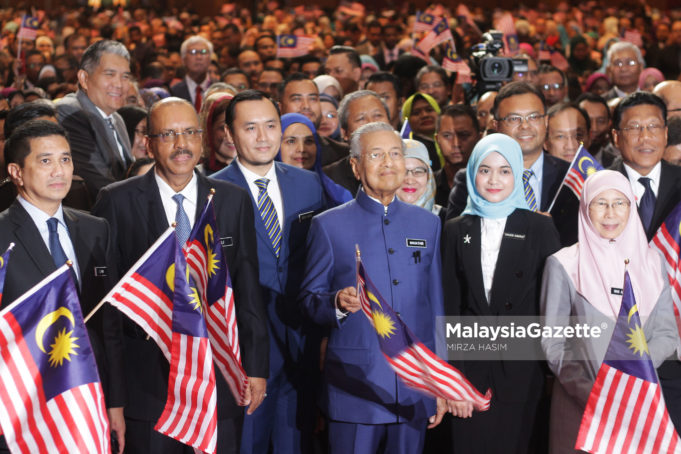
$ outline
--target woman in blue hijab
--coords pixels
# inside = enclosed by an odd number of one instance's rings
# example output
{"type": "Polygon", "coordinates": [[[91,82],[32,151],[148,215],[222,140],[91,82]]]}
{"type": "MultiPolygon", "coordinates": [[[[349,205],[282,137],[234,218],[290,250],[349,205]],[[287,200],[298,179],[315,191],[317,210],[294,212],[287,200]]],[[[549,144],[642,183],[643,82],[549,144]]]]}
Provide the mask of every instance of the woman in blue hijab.
{"type": "MultiPolygon", "coordinates": [[[[498,321],[509,325],[508,316],[538,316],[543,267],[545,259],[560,248],[559,236],[550,217],[530,211],[525,200],[522,177],[524,169],[521,148],[515,140],[505,134],[491,134],[480,140],[474,149],[467,165],[468,203],[462,215],[445,223],[442,242],[443,258],[443,284],[446,315],[463,317],[466,325],[476,322],[479,326],[498,327],[498,321]]],[[[461,353],[455,364],[478,390],[491,389],[495,400],[488,411],[476,414],[470,419],[452,418],[452,435],[455,453],[529,453],[529,445],[540,398],[543,391],[544,374],[536,357],[524,361],[506,361],[499,359],[480,361],[470,355],[481,354],[469,351],[461,353]],[[493,437],[489,436],[490,427],[505,427],[493,437]]],[[[496,345],[487,339],[470,339],[476,346],[483,344],[496,345]]],[[[510,340],[507,344],[512,349],[514,345],[510,340]]]]}
{"type": "Polygon", "coordinates": [[[296,113],[288,113],[281,116],[282,144],[279,152],[275,159],[284,163],[315,172],[319,175],[326,198],[328,207],[338,206],[353,199],[351,193],[331,180],[322,170],[322,164],[321,149],[317,132],[313,124],[306,116],[296,113]]]}

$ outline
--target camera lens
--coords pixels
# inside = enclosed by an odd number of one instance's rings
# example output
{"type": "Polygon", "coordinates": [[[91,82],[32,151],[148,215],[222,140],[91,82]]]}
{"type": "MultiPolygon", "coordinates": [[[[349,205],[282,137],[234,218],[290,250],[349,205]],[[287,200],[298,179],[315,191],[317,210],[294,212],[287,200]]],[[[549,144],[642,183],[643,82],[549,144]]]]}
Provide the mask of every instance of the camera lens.
{"type": "Polygon", "coordinates": [[[497,61],[494,61],[491,66],[491,70],[492,74],[498,75],[498,74],[502,73],[503,67],[504,66],[501,62],[497,61]]]}

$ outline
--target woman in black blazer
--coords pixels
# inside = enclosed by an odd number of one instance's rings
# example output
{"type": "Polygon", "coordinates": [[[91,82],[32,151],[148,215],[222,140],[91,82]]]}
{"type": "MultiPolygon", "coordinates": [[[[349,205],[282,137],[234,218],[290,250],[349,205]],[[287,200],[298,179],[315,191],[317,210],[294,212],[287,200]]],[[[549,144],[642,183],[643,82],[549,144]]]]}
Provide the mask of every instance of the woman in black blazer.
{"type": "MultiPolygon", "coordinates": [[[[509,316],[538,316],[542,272],[546,258],[560,248],[559,236],[550,217],[529,210],[523,185],[523,161],[521,148],[514,139],[503,134],[492,134],[482,139],[475,147],[467,167],[468,202],[463,215],[445,223],[442,246],[445,311],[447,315],[466,317],[491,317],[479,320],[480,324],[510,324],[509,316]]],[[[487,412],[475,413],[471,419],[452,418],[452,434],[456,453],[484,453],[524,454],[528,452],[540,398],[544,387],[544,374],[538,360],[514,361],[505,360],[506,353],[501,351],[490,361],[469,360],[474,353],[465,353],[455,364],[478,390],[492,389],[491,408],[487,412]]]]}

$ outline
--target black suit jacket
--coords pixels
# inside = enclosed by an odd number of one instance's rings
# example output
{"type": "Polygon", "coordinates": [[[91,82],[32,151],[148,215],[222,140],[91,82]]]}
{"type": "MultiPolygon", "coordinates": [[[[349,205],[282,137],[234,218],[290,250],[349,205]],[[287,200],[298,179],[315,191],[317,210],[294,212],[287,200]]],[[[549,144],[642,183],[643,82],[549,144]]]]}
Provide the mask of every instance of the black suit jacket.
{"type": "MultiPolygon", "coordinates": [[[[545,216],[528,210],[516,209],[507,219],[493,278],[489,305],[485,296],[481,264],[481,219],[477,216],[463,216],[446,222],[444,230],[442,245],[442,273],[446,315],[461,316],[539,316],[539,301],[544,263],[547,257],[559,249],[560,245],[558,234],[551,220],[545,216]]],[[[519,403],[539,398],[544,380],[540,362],[504,361],[504,355],[500,352],[499,361],[457,361],[457,365],[476,388],[482,392],[491,387],[494,397],[502,401],[519,403]]]]}
{"type": "MultiPolygon", "coordinates": [[[[29,215],[19,202],[15,201],[8,209],[0,213],[0,250],[4,252],[10,243],[14,242],[15,246],[9,258],[2,299],[3,307],[11,303],[56,269],[51,255],[37,227],[29,215]]],[[[109,228],[107,221],[76,210],[64,207],[64,217],[74,249],[80,273],[79,298],[84,317],[100,302],[116,281],[116,271],[110,259],[112,255],[109,228]],[[95,273],[96,267],[101,272],[95,273]]],[[[121,338],[121,314],[109,305],[104,305],[86,324],[99,371],[105,396],[107,407],[119,407],[125,405],[125,389],[123,375],[123,354],[121,338]]]]}
{"type": "Polygon", "coordinates": [[[170,88],[170,92],[172,96],[178,97],[184,99],[193,104],[190,93],[189,93],[186,81],[184,79],[171,87],[170,88]]]}
{"type": "MultiPolygon", "coordinates": [[[[650,226],[646,231],[646,235],[649,242],[670,213],[681,200],[681,168],[670,164],[665,161],[661,161],[661,168],[660,181],[657,194],[655,208],[650,226]]],[[[617,158],[609,169],[615,170],[620,172],[628,178],[622,158],[617,158]]]]}
{"type": "MultiPolygon", "coordinates": [[[[253,213],[249,195],[242,189],[232,184],[208,178],[197,172],[198,183],[197,212],[195,216],[199,215],[211,188],[215,189],[214,203],[220,236],[233,284],[243,365],[248,376],[267,377],[269,368],[269,354],[266,316],[258,282],[258,266],[253,213]]],[[[123,275],[168,227],[153,169],[146,174],[110,185],[101,190],[93,212],[109,220],[114,240],[118,271],[123,275]]],[[[154,342],[146,339],[146,334],[132,322],[126,319],[123,326],[126,357],[126,373],[130,399],[125,415],[134,419],[154,422],[160,417],[166,401],[169,369],[168,362],[154,342]]],[[[217,372],[218,418],[224,419],[236,416],[242,411],[236,404],[224,379],[217,372]]]]}
{"type": "Polygon", "coordinates": [[[350,158],[349,155],[342,159],[324,167],[323,168],[324,173],[336,183],[347,189],[354,196],[357,192],[361,183],[355,177],[350,162],[350,158]]]}

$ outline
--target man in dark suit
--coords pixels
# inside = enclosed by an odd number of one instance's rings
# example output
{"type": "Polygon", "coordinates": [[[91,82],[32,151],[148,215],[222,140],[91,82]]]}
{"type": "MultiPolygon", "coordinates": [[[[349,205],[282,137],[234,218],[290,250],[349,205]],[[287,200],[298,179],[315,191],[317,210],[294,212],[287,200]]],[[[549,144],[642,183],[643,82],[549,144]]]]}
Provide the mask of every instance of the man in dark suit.
{"type": "Polygon", "coordinates": [[[607,64],[606,72],[614,86],[602,96],[607,101],[617,98],[621,98],[638,90],[638,83],[639,77],[643,69],[644,61],[640,50],[636,45],[623,41],[614,43],[608,50],[607,57],[608,66],[607,64]]]}
{"type": "MultiPolygon", "coordinates": [[[[495,99],[492,111],[496,131],[511,136],[519,143],[523,153],[523,160],[528,183],[532,190],[538,211],[547,212],[569,167],[569,163],[543,152],[547,128],[545,100],[543,94],[533,84],[518,81],[509,83],[501,89],[495,99]]],[[[562,191],[551,212],[561,237],[561,245],[566,246],[574,243],[577,238],[577,225],[578,201],[574,196],[570,196],[566,191],[562,191]]],[[[454,187],[450,193],[446,219],[450,219],[460,215],[465,207],[468,194],[466,183],[465,167],[454,176],[454,187]]]]}
{"type": "MultiPolygon", "coordinates": [[[[253,230],[253,211],[246,192],[232,184],[206,178],[194,169],[201,155],[201,133],[196,112],[187,101],[172,97],[156,103],[150,111],[148,143],[157,164],[147,174],[105,187],[100,193],[93,212],[107,219],[111,224],[118,273],[124,274],[174,220],[182,218],[192,224],[199,215],[211,188],[215,190],[214,202],[221,242],[233,283],[243,366],[249,378],[251,401],[250,411],[254,411],[264,398],[268,364],[268,340],[264,310],[258,285],[255,237],[253,230]]],[[[126,320],[123,331],[129,404],[125,409],[128,432],[127,453],[177,453],[194,452],[190,448],[153,430],[166,402],[169,370],[169,364],[158,347],[132,321],[126,320]]],[[[238,453],[243,411],[236,404],[224,379],[217,374],[218,444],[221,452],[238,453]]]]}
{"type": "Polygon", "coordinates": [[[90,46],[83,56],[78,74],[79,90],[74,94],[69,94],[57,103],[58,122],[66,129],[73,156],[74,169],[86,182],[90,194],[96,195],[100,188],[117,180],[124,178],[127,167],[132,161],[130,152],[131,146],[123,120],[116,111],[124,105],[130,77],[130,56],[124,45],[116,41],[102,40],[90,46]]]}
{"type": "Polygon", "coordinates": [[[306,355],[314,346],[306,326],[301,323],[302,317],[296,300],[303,277],[306,238],[312,216],[324,209],[323,192],[318,176],[314,173],[273,161],[280,148],[282,134],[277,106],[262,91],[248,90],[235,95],[225,115],[225,121],[237,151],[237,157],[228,167],[213,175],[217,179],[229,181],[249,191],[256,216],[254,221],[260,269],[260,284],[267,305],[270,340],[270,370],[268,384],[268,398],[260,409],[245,418],[241,454],[259,453],[267,454],[271,443],[277,453],[309,453],[314,419],[314,401],[309,391],[314,388],[313,372],[318,366],[318,354],[306,355]]]}
{"type": "MultiPolygon", "coordinates": [[[[32,120],[17,128],[5,145],[4,153],[10,178],[17,188],[18,196],[12,205],[0,214],[0,250],[5,251],[10,243],[16,243],[7,267],[2,300],[4,306],[10,304],[68,260],[72,261],[83,314],[87,315],[99,302],[113,285],[116,277],[115,270],[110,264],[111,246],[108,222],[82,212],[61,206],[62,200],[69,191],[73,169],[71,154],[64,129],[55,123],[44,120],[32,120]]],[[[109,305],[104,305],[86,325],[99,371],[112,430],[116,433],[122,451],[124,444],[125,422],[123,418],[125,391],[122,369],[121,321],[119,313],[109,305]]]]}
{"type": "Polygon", "coordinates": [[[195,108],[198,113],[200,109],[205,92],[212,82],[208,74],[208,69],[210,65],[213,46],[211,42],[200,36],[191,36],[182,43],[180,51],[186,75],[183,80],[169,88],[172,95],[189,101],[195,108]]]}
{"type": "MultiPolygon", "coordinates": [[[[649,241],[654,236],[657,230],[681,199],[681,169],[662,160],[667,141],[666,106],[659,96],[645,92],[639,92],[628,96],[619,103],[613,114],[613,138],[615,146],[621,151],[622,157],[617,159],[611,168],[624,174],[629,180],[638,205],[638,211],[649,241]]],[[[664,362],[657,370],[670,416],[677,430],[681,430],[681,364],[675,360],[664,362]]]]}
{"type": "Polygon", "coordinates": [[[404,52],[403,50],[398,48],[397,45],[399,42],[402,34],[402,30],[398,24],[387,24],[382,28],[383,44],[373,56],[382,71],[390,71],[395,62],[404,52]]]}

